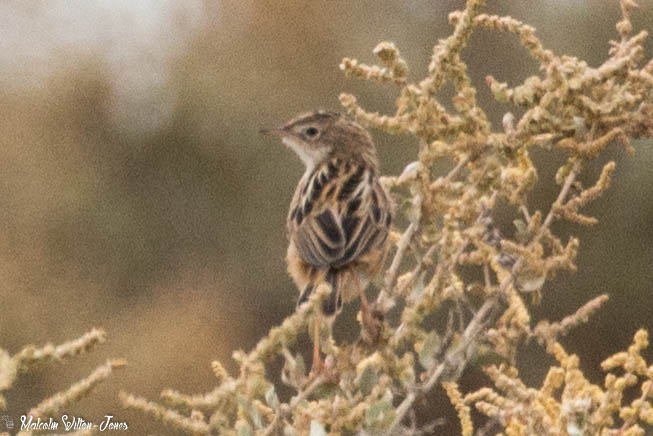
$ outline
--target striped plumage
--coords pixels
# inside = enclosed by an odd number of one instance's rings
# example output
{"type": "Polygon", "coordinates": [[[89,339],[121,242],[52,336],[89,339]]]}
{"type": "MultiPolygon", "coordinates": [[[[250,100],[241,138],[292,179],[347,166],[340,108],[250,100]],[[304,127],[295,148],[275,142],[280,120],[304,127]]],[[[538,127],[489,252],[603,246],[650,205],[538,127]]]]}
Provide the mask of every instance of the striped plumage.
{"type": "Polygon", "coordinates": [[[389,195],[379,182],[376,152],[370,135],[363,127],[336,113],[318,111],[297,117],[280,128],[265,130],[264,133],[279,136],[288,147],[294,150],[306,165],[306,171],[299,183],[291,203],[287,221],[287,231],[289,242],[287,256],[288,270],[300,292],[299,304],[306,301],[313,290],[324,282],[331,287],[331,293],[323,303],[321,313],[316,317],[313,368],[323,367],[318,346],[319,317],[326,316],[330,319],[341,310],[343,303],[360,296],[363,325],[369,330],[375,330],[365,295],[365,288],[382,267],[389,247],[388,236],[392,218],[392,205],[389,195]]]}
{"type": "Polygon", "coordinates": [[[339,158],[332,158],[304,175],[298,186],[289,211],[287,227],[290,244],[287,257],[289,271],[301,292],[299,303],[305,301],[313,289],[323,281],[332,286],[332,293],[322,306],[324,314],[331,315],[340,310],[343,302],[350,301],[364,291],[369,281],[378,271],[386,255],[388,231],[391,221],[390,203],[383,187],[379,184],[375,169],[360,163],[346,162],[339,158]]]}

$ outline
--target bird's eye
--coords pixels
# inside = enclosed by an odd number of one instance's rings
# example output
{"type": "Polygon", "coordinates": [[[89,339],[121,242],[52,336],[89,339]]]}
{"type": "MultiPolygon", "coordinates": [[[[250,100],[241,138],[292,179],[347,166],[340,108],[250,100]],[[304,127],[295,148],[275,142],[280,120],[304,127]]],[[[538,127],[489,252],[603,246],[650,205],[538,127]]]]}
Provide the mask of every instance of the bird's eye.
{"type": "Polygon", "coordinates": [[[319,132],[317,128],[313,127],[308,127],[305,131],[306,136],[311,137],[311,138],[316,136],[319,132]]]}

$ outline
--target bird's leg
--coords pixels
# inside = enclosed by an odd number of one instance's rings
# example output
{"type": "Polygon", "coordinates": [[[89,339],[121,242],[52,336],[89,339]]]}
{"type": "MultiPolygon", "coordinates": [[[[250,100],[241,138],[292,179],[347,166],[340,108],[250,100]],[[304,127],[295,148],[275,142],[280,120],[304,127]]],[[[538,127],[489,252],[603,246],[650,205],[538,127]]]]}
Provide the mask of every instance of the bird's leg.
{"type": "Polygon", "coordinates": [[[363,322],[363,323],[367,322],[365,320],[370,318],[370,312],[369,303],[364,289],[361,287],[360,291],[361,307],[362,316],[363,322]]]}
{"type": "Polygon", "coordinates": [[[368,342],[374,343],[378,338],[381,326],[379,320],[373,314],[364,289],[362,286],[360,289],[361,309],[361,320],[363,328],[363,338],[368,342]]]}
{"type": "Polygon", "coordinates": [[[314,337],[313,360],[312,365],[311,374],[318,374],[324,371],[325,365],[320,355],[320,318],[316,314],[314,321],[314,337]]]}

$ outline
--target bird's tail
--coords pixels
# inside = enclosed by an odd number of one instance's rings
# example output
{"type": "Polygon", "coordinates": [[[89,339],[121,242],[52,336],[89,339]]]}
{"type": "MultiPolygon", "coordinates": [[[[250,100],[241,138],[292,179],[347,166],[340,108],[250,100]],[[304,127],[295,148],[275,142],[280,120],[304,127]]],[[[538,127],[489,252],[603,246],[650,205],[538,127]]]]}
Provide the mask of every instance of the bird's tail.
{"type": "MultiPolygon", "coordinates": [[[[343,304],[342,295],[340,291],[341,287],[341,275],[337,269],[332,268],[327,271],[325,279],[328,284],[329,284],[331,291],[329,295],[322,303],[322,313],[327,316],[333,316],[341,311],[343,304]]],[[[307,301],[315,288],[312,284],[308,284],[301,293],[296,306],[299,306],[307,301]]]]}

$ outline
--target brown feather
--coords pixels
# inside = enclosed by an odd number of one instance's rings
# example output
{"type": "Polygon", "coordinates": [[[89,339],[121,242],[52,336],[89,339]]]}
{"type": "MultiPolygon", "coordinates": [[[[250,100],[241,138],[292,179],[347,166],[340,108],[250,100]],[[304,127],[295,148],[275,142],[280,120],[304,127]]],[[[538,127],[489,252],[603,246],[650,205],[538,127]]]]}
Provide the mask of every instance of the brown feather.
{"type": "Polygon", "coordinates": [[[288,254],[289,271],[301,291],[310,284],[315,288],[322,281],[326,281],[327,272],[331,270],[336,276],[336,293],[346,302],[357,296],[361,288],[365,288],[369,280],[377,273],[386,254],[389,223],[386,218],[391,212],[387,193],[379,183],[373,169],[360,164],[350,165],[349,171],[336,178],[328,178],[329,166],[345,168],[341,159],[333,159],[317,168],[300,182],[295,195],[295,202],[299,210],[306,210],[307,203],[311,205],[310,212],[298,220],[293,215],[294,207],[290,209],[288,220],[288,232],[290,243],[288,254]],[[332,197],[327,195],[334,184],[338,194],[332,197]],[[324,180],[324,184],[315,184],[314,180],[324,180]]]}
{"type": "Polygon", "coordinates": [[[374,145],[368,130],[336,113],[319,111],[300,115],[279,128],[266,130],[270,134],[281,136],[284,143],[296,152],[306,165],[307,170],[298,185],[291,203],[287,221],[289,244],[287,255],[288,270],[300,291],[300,302],[305,301],[320,284],[325,283],[332,287],[332,294],[323,305],[323,311],[330,315],[339,310],[343,302],[362,294],[368,283],[382,266],[389,247],[388,237],[393,207],[389,196],[378,180],[378,163],[374,145]]]}

